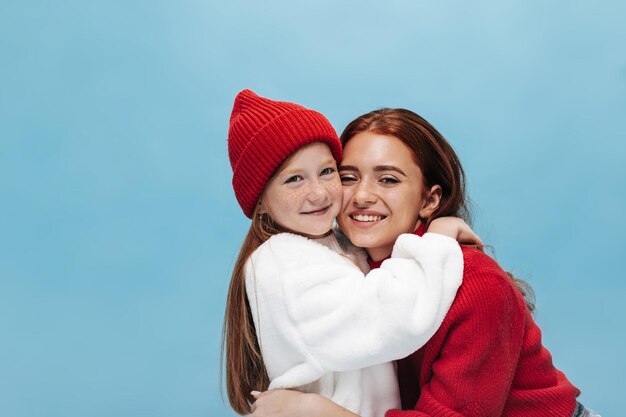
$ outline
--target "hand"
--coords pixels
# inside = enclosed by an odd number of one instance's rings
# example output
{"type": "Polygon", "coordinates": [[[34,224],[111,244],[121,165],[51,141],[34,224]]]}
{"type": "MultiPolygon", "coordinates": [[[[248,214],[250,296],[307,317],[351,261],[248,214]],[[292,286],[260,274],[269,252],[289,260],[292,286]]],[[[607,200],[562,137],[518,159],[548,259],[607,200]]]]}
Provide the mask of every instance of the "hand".
{"type": "Polygon", "coordinates": [[[252,404],[252,414],[248,417],[355,417],[359,417],[328,399],[315,394],[309,394],[291,390],[280,389],[261,392],[253,391],[252,394],[256,401],[252,404]]]}
{"type": "Polygon", "coordinates": [[[483,244],[478,235],[476,235],[472,229],[460,218],[448,216],[435,219],[430,224],[428,228],[428,232],[445,235],[457,240],[461,244],[483,246],[483,244]]]}
{"type": "Polygon", "coordinates": [[[295,417],[299,415],[300,409],[300,405],[303,401],[305,394],[297,391],[289,390],[269,390],[264,392],[252,391],[252,395],[256,401],[252,404],[250,417],[295,417]]]}

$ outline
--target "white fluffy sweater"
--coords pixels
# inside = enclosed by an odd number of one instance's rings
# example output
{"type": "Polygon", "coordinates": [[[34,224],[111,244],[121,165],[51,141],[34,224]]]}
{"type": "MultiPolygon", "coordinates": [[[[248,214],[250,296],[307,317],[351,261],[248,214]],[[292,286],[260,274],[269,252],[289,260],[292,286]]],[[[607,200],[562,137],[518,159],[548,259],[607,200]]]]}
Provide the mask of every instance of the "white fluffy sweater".
{"type": "Polygon", "coordinates": [[[462,279],[463,259],[457,241],[442,235],[428,233],[421,237],[411,234],[401,235],[396,241],[391,258],[385,261],[380,268],[365,274],[354,264],[366,265],[363,252],[339,243],[334,234],[318,241],[283,232],[269,239],[254,252],[246,266],[246,289],[263,358],[270,381],[269,389],[290,388],[321,394],[363,417],[382,416],[386,410],[400,406],[395,367],[391,361],[408,356],[426,343],[439,327],[454,298],[462,279]]]}

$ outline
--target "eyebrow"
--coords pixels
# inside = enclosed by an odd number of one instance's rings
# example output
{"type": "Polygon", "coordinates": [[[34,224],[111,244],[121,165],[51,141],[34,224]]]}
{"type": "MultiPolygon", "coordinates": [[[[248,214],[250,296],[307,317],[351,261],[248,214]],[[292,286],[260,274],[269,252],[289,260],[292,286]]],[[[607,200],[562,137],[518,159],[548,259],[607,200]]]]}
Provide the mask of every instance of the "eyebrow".
{"type": "MultiPolygon", "coordinates": [[[[395,166],[391,165],[379,165],[374,167],[374,172],[390,171],[394,171],[397,172],[406,177],[407,175],[399,168],[395,166]]],[[[342,165],[338,167],[339,172],[348,171],[354,171],[358,172],[359,170],[356,166],[350,165],[342,165]]]]}
{"type": "Polygon", "coordinates": [[[348,165],[340,165],[339,167],[338,165],[338,170],[341,171],[358,171],[358,170],[356,166],[348,165]]]}

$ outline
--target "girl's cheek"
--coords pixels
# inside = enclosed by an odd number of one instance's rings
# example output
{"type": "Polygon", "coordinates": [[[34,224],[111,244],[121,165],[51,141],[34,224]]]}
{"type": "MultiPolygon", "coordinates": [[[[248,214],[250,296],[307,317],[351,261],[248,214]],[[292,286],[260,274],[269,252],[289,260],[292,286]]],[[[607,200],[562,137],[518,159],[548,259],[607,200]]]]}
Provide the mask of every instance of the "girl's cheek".
{"type": "Polygon", "coordinates": [[[304,191],[299,189],[292,192],[283,199],[282,204],[283,205],[283,209],[288,212],[289,211],[295,207],[297,207],[299,201],[300,202],[304,197],[304,191]]]}
{"type": "Polygon", "coordinates": [[[336,181],[332,181],[329,185],[331,189],[335,192],[343,192],[343,187],[340,180],[338,178],[336,181]]]}
{"type": "Polygon", "coordinates": [[[330,195],[332,196],[334,200],[340,201],[341,203],[344,191],[340,181],[336,181],[331,184],[330,185],[328,190],[330,195]]]}

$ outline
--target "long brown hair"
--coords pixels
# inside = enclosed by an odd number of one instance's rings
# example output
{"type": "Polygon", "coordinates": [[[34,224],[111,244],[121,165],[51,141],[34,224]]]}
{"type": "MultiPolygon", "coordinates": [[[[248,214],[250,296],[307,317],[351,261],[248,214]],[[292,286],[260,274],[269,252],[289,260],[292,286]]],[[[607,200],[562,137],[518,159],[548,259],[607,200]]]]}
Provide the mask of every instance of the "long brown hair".
{"type": "Polygon", "coordinates": [[[226,384],[228,397],[231,407],[238,413],[242,415],[251,413],[250,405],[253,400],[250,393],[253,390],[265,391],[268,387],[269,380],[261,354],[259,341],[257,337],[250,306],[247,298],[245,286],[245,269],[247,261],[255,250],[273,235],[280,232],[279,228],[267,214],[259,214],[256,209],[252,217],[252,222],[241,248],[234,267],[228,291],[222,335],[222,362],[226,371],[226,384]]]}
{"type": "MultiPolygon", "coordinates": [[[[467,223],[471,224],[470,202],[467,196],[465,174],[459,158],[452,147],[443,136],[426,120],[412,111],[405,109],[382,108],[365,114],[355,119],[345,128],[340,137],[344,150],[348,141],[358,134],[364,132],[369,132],[396,137],[411,149],[412,157],[415,162],[421,169],[427,190],[438,183],[443,189],[440,204],[429,219],[423,219],[427,225],[435,218],[446,216],[453,216],[461,218],[467,223]]],[[[524,296],[526,304],[530,311],[534,311],[534,294],[529,284],[522,280],[508,273],[524,296]]]]}

